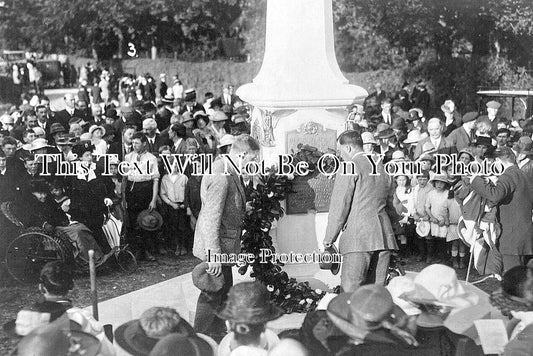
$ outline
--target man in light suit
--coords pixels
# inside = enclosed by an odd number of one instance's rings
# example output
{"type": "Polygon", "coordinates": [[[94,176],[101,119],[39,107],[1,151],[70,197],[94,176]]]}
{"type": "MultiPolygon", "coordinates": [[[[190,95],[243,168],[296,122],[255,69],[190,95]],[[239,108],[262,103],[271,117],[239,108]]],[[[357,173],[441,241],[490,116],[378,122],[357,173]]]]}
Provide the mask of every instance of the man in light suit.
{"type": "Polygon", "coordinates": [[[416,160],[423,153],[422,149],[425,143],[428,142],[432,144],[438,154],[448,154],[457,153],[457,149],[449,143],[443,135],[444,126],[441,120],[437,118],[433,118],[428,121],[427,129],[429,136],[423,140],[418,143],[415,149],[413,158],[416,160]]]}
{"type": "Polygon", "coordinates": [[[344,161],[351,161],[355,163],[355,174],[349,175],[337,174],[332,194],[331,201],[336,203],[330,205],[325,238],[323,244],[327,248],[336,241],[340,232],[345,228],[340,238],[339,249],[343,257],[341,275],[341,286],[344,292],[354,292],[361,284],[372,283],[384,284],[387,274],[391,251],[398,249],[391,223],[385,207],[391,202],[390,197],[392,180],[385,172],[382,164],[378,165],[377,175],[372,175],[372,165],[362,149],[362,140],[360,134],[355,131],[345,131],[338,139],[344,161]]]}
{"type": "MultiPolygon", "coordinates": [[[[194,239],[193,255],[208,263],[207,273],[216,276],[224,275],[224,286],[219,292],[211,293],[202,291],[198,299],[194,327],[197,332],[209,335],[217,340],[221,337],[225,330],[224,321],[215,316],[214,312],[223,305],[232,284],[232,265],[223,265],[218,262],[209,261],[215,254],[236,254],[240,253],[241,236],[242,232],[241,228],[246,208],[246,200],[244,188],[238,173],[231,164],[227,164],[229,174],[224,175],[225,165],[224,158],[218,158],[213,164],[213,175],[204,175],[201,185],[201,197],[202,205],[197,221],[194,239]]],[[[258,159],[260,146],[257,141],[248,135],[244,134],[236,137],[228,156],[235,162],[239,162],[239,156],[242,156],[242,168],[246,163],[258,159]]]]}
{"type": "Polygon", "coordinates": [[[496,151],[496,161],[501,163],[504,168],[503,174],[499,176],[495,185],[486,181],[480,177],[472,177],[471,187],[479,195],[493,203],[498,204],[499,220],[501,227],[501,234],[497,244],[499,251],[502,255],[504,272],[519,265],[526,265],[533,256],[533,229],[532,220],[533,198],[533,187],[526,174],[517,167],[514,154],[510,148],[502,147],[496,151]]]}

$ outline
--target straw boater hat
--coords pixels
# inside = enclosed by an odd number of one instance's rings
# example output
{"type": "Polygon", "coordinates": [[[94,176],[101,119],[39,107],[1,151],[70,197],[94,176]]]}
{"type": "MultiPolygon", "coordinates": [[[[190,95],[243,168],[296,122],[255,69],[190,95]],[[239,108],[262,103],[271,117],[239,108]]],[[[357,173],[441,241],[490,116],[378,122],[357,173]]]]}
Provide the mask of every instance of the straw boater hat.
{"type": "Polygon", "coordinates": [[[167,104],[173,104],[175,99],[173,95],[173,94],[167,92],[167,93],[162,99],[162,103],[167,104]]]}
{"type": "MultiPolygon", "coordinates": [[[[371,333],[383,328],[388,329],[400,337],[407,343],[418,345],[413,336],[406,331],[400,329],[393,324],[405,317],[405,313],[397,306],[393,302],[392,296],[384,286],[372,284],[359,287],[354,293],[341,293],[330,301],[327,307],[327,314],[331,321],[345,334],[353,340],[361,341],[372,340],[374,335],[371,333]]],[[[383,335],[378,333],[377,336],[381,342],[394,342],[383,335]]]]}
{"type": "Polygon", "coordinates": [[[361,135],[361,137],[363,144],[369,144],[378,145],[378,143],[375,139],[373,134],[369,132],[363,132],[361,135]]]}
{"type": "Polygon", "coordinates": [[[417,319],[417,324],[422,327],[436,327],[441,326],[450,313],[476,305],[479,301],[479,296],[472,292],[467,292],[458,280],[455,270],[453,268],[440,264],[433,264],[423,269],[414,279],[414,290],[405,293],[400,297],[412,303],[422,310],[422,315],[417,319]]]}
{"type": "Polygon", "coordinates": [[[220,319],[231,321],[238,323],[251,324],[263,324],[269,321],[274,320],[283,315],[283,310],[274,304],[270,299],[270,295],[265,285],[257,281],[255,282],[245,282],[232,286],[228,294],[228,297],[224,307],[215,313],[220,319]]]}
{"type": "Polygon", "coordinates": [[[528,312],[533,311],[533,294],[531,288],[533,285],[533,268],[526,266],[516,266],[507,271],[503,276],[500,288],[492,293],[490,297],[491,304],[496,307],[505,315],[511,317],[511,311],[521,311],[528,312]]]}
{"type": "Polygon", "coordinates": [[[105,136],[106,132],[105,128],[102,126],[97,125],[93,125],[89,128],[88,132],[92,135],[93,135],[94,131],[100,129],[102,132],[102,136],[105,136]]]}
{"type": "Polygon", "coordinates": [[[322,256],[321,261],[319,265],[320,269],[326,270],[330,270],[331,271],[333,275],[337,275],[340,270],[340,263],[336,262],[337,263],[329,262],[323,262],[324,258],[324,256],[329,255],[331,260],[332,259],[337,258],[333,256],[339,256],[339,252],[337,248],[333,243],[332,245],[325,249],[325,251],[321,254],[322,256]]]}
{"type": "Polygon", "coordinates": [[[161,215],[157,211],[153,210],[151,211],[147,209],[140,212],[137,218],[137,223],[142,230],[149,231],[155,231],[160,229],[163,223],[163,219],[161,215]]]}

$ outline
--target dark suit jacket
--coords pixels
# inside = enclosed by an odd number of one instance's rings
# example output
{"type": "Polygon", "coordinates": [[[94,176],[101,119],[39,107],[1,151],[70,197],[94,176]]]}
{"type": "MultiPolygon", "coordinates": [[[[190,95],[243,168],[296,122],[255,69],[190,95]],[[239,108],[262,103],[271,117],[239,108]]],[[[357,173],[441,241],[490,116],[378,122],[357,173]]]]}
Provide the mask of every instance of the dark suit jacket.
{"type": "Polygon", "coordinates": [[[456,147],[457,151],[459,151],[465,148],[469,147],[472,141],[471,138],[464,128],[463,126],[456,128],[455,130],[450,133],[446,139],[447,140],[449,145],[452,146],[456,147]]]}
{"type": "Polygon", "coordinates": [[[154,142],[154,144],[151,144],[149,138],[148,141],[147,148],[150,153],[157,155],[159,154],[159,148],[162,146],[167,145],[170,143],[164,139],[164,137],[159,134],[156,134],[154,142]]]}
{"type": "Polygon", "coordinates": [[[86,115],[81,111],[77,109],[74,110],[74,114],[72,116],[68,113],[66,109],[54,113],[54,116],[53,123],[57,122],[61,124],[64,128],[68,130],[69,127],[69,123],[70,119],[74,117],[85,118],[86,115]]]}
{"type": "Polygon", "coordinates": [[[171,153],[176,154],[185,154],[187,149],[186,138],[185,138],[183,139],[182,139],[177,148],[175,147],[173,142],[171,140],[170,144],[171,148],[171,153]]]}
{"type": "MultiPolygon", "coordinates": [[[[196,102],[190,111],[192,115],[193,114],[198,111],[204,111],[204,108],[201,104],[197,103],[196,102]]],[[[180,110],[179,113],[181,115],[186,112],[189,111],[187,105],[183,105],[180,110]]]]}
{"type": "MultiPolygon", "coordinates": [[[[439,146],[436,153],[441,154],[450,154],[455,153],[457,152],[456,148],[449,143],[443,135],[441,139],[439,146]]],[[[422,150],[424,145],[426,142],[430,142],[431,144],[431,140],[429,136],[418,143],[417,144],[414,153],[414,157],[412,157],[416,160],[422,153],[422,150]]]]}
{"type": "Polygon", "coordinates": [[[533,227],[532,220],[533,198],[533,184],[528,179],[525,173],[519,169],[515,164],[505,170],[503,174],[499,176],[496,185],[486,183],[482,178],[477,177],[472,181],[471,186],[473,190],[484,198],[498,204],[499,216],[499,220],[502,230],[499,242],[499,249],[502,254],[513,255],[533,255],[533,227]]]}

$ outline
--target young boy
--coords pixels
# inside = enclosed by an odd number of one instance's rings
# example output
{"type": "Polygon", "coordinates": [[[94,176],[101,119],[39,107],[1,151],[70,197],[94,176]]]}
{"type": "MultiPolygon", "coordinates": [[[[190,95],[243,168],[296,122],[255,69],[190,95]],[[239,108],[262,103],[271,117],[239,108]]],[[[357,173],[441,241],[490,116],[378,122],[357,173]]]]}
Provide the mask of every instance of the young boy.
{"type": "MultiPolygon", "coordinates": [[[[423,224],[429,224],[429,217],[426,212],[425,205],[428,193],[433,189],[432,185],[428,184],[429,178],[429,171],[423,170],[421,175],[417,177],[418,184],[413,188],[414,196],[414,206],[415,210],[414,217],[417,227],[423,222],[423,224]]],[[[429,232],[423,236],[418,232],[422,229],[417,229],[416,244],[418,248],[419,252],[417,259],[418,262],[422,261],[426,255],[426,263],[430,263],[433,260],[431,255],[433,248],[431,240],[431,235],[429,232]]]]}
{"type": "Polygon", "coordinates": [[[192,246],[191,241],[190,223],[185,204],[185,190],[188,179],[185,174],[177,172],[176,166],[173,166],[172,172],[164,175],[161,183],[160,192],[160,196],[166,206],[168,235],[172,241],[176,246],[175,255],[178,256],[186,255],[190,250],[192,246]]]}

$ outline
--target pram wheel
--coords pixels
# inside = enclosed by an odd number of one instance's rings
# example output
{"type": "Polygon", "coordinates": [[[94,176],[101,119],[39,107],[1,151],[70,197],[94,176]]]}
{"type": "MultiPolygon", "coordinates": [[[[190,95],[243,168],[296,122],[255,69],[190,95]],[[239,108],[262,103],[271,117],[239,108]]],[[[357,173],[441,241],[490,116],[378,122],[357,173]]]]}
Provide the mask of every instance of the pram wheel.
{"type": "Polygon", "coordinates": [[[135,257],[133,253],[127,248],[121,248],[116,252],[115,256],[117,263],[122,270],[127,273],[131,273],[135,271],[137,268],[137,262],[135,257]]]}
{"type": "Polygon", "coordinates": [[[46,263],[53,261],[62,261],[69,264],[73,262],[73,253],[67,242],[59,237],[49,235],[39,228],[32,228],[25,231],[11,242],[7,249],[5,257],[7,269],[10,275],[16,280],[23,283],[30,284],[34,283],[38,281],[41,270],[46,263]]]}

